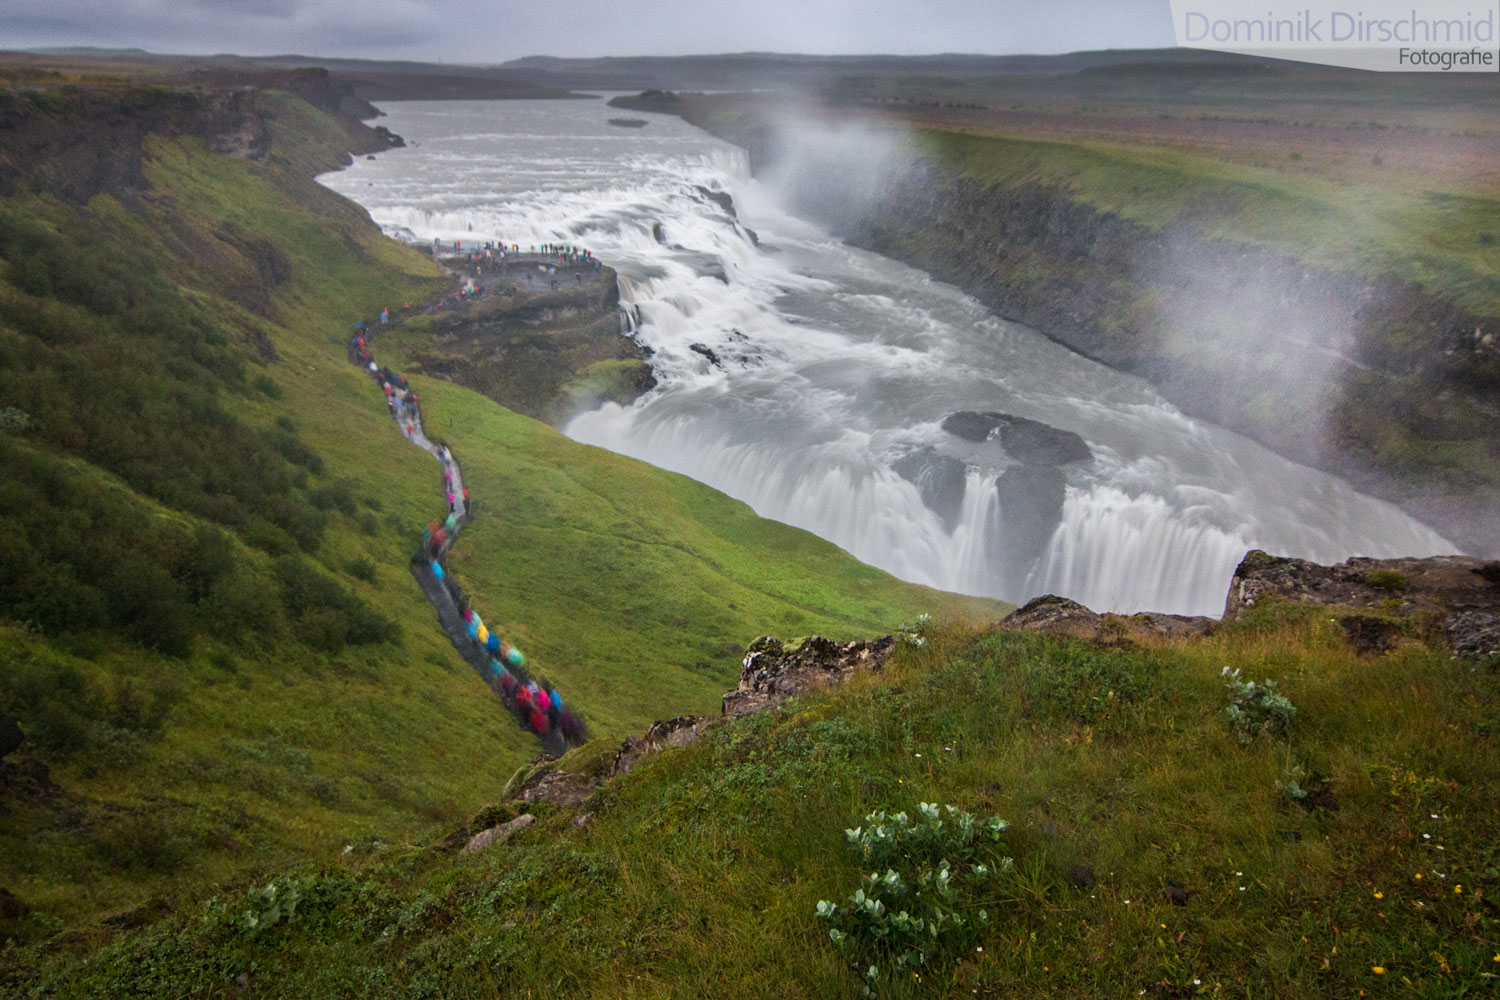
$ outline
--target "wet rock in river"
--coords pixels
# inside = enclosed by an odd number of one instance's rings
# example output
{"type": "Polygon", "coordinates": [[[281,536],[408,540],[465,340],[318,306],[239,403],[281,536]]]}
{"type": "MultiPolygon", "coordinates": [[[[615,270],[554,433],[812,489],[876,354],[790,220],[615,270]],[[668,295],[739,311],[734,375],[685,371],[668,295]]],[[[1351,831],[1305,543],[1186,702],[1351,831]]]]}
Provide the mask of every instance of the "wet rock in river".
{"type": "Polygon", "coordinates": [[[940,453],[932,448],[926,448],[907,455],[891,464],[893,471],[916,486],[924,504],[939,516],[948,532],[952,533],[961,516],[966,487],[967,466],[960,460],[940,453]]]}

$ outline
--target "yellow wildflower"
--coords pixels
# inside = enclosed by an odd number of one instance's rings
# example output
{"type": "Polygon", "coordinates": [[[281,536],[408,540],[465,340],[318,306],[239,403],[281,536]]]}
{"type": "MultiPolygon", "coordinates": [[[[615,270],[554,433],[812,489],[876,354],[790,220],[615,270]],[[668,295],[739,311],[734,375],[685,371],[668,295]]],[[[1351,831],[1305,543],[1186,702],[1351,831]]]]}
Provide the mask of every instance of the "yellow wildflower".
{"type": "Polygon", "coordinates": [[[1371,970],[1377,975],[1384,975],[1386,971],[1384,967],[1376,965],[1371,970]]]}

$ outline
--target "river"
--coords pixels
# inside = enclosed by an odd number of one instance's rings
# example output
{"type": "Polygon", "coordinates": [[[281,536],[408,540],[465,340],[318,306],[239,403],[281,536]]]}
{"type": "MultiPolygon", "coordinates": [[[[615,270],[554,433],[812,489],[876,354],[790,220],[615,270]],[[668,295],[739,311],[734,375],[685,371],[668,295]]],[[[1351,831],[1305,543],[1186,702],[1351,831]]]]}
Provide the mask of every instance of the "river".
{"type": "Polygon", "coordinates": [[[1048,592],[1070,597],[1096,610],[1219,615],[1234,566],[1251,547],[1328,563],[1351,557],[1455,553],[1454,545],[1391,505],[1360,494],[1339,479],[1280,458],[1246,438],[1182,414],[1141,381],[1078,356],[1034,331],[999,318],[958,290],[892,260],[847,245],[787,211],[776,184],[750,178],[744,153],[671,117],[651,115],[645,129],[613,127],[610,117],[632,117],[593,101],[390,103],[384,123],[410,144],[320,179],[364,206],[387,232],[408,239],[574,244],[591,250],[617,271],[633,334],[650,348],[660,387],[631,407],[608,406],[572,419],[567,435],[693,477],[750,504],[759,514],[805,528],[907,581],[1015,602],[1048,592]],[[1093,457],[1057,464],[996,440],[970,441],[942,429],[944,419],[959,411],[998,412],[1081,435],[1093,457]]]}

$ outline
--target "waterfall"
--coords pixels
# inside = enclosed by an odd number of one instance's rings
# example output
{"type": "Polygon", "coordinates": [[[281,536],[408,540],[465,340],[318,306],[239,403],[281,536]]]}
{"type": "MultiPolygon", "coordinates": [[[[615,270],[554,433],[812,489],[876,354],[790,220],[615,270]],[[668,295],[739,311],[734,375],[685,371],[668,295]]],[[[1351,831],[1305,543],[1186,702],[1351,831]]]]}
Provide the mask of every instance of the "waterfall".
{"type": "Polygon", "coordinates": [[[813,531],[865,561],[915,583],[1018,602],[1041,593],[1060,593],[1098,610],[1219,614],[1233,567],[1250,547],[1318,560],[1453,552],[1450,543],[1390,505],[1361,495],[1335,478],[1287,461],[1237,435],[1186,417],[1141,382],[1074,355],[1034,331],[1003,321],[963,294],[903,265],[850,247],[788,211],[782,191],[750,178],[744,154],[673,119],[653,116],[649,128],[625,131],[607,126],[608,109],[596,102],[432,102],[389,106],[391,128],[421,143],[324,177],[324,182],[363,203],[384,228],[416,239],[575,243],[593,251],[619,272],[623,331],[651,348],[659,387],[631,407],[607,404],[568,423],[568,435],[698,479],[746,502],[762,515],[813,531]],[[943,427],[958,412],[992,413],[1081,437],[1086,457],[1051,460],[990,437],[972,441],[943,427]]]}

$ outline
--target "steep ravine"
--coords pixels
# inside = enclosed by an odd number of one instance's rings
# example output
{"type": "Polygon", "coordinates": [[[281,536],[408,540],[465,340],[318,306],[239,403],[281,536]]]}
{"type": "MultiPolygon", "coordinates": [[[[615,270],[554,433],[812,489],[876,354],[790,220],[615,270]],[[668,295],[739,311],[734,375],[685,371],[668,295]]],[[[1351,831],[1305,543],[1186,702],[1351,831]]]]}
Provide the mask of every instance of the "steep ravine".
{"type": "MultiPolygon", "coordinates": [[[[1288,458],[1339,475],[1369,494],[1395,502],[1469,551],[1488,556],[1500,555],[1500,531],[1491,513],[1500,507],[1500,487],[1492,473],[1500,458],[1500,316],[1478,316],[1409,281],[1312,267],[1270,249],[1209,236],[1202,220],[1183,217],[1156,230],[1077,200],[1060,188],[1034,183],[996,188],[962,175],[956,166],[933,157],[878,177],[873,200],[862,198],[824,176],[782,176],[795,208],[853,244],[900,260],[957,286],[1006,318],[1025,324],[1090,358],[1146,379],[1183,411],[1245,434],[1288,458]]],[[[622,106],[672,113],[748,150],[755,173],[779,172],[790,144],[775,124],[751,114],[714,113],[710,104],[659,99],[617,101],[622,106]]]]}

